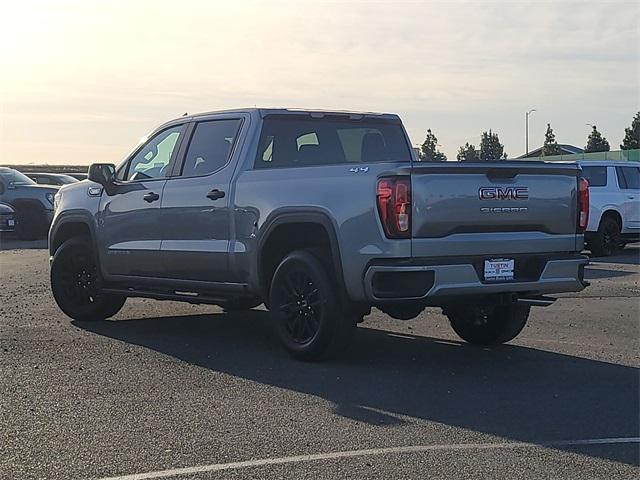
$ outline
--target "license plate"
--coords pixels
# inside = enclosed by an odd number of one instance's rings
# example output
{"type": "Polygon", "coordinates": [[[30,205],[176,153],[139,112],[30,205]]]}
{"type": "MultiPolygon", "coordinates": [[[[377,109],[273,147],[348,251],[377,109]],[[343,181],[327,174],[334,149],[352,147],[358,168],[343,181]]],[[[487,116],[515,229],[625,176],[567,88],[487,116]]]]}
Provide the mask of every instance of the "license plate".
{"type": "Polygon", "coordinates": [[[11,227],[15,226],[15,221],[12,219],[8,219],[7,221],[7,225],[11,227]]]}
{"type": "Polygon", "coordinates": [[[514,279],[514,266],[515,262],[514,259],[493,259],[484,261],[484,277],[485,281],[506,281],[514,279]]]}

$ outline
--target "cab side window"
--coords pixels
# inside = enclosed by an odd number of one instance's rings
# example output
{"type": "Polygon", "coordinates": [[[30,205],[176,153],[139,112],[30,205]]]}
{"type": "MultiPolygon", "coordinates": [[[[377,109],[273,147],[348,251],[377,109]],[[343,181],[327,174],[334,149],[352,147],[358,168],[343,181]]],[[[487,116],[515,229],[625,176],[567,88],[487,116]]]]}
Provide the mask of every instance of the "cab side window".
{"type": "Polygon", "coordinates": [[[222,168],[228,162],[232,149],[240,130],[241,120],[237,119],[221,120],[206,121],[197,123],[186,153],[181,176],[188,177],[208,175],[222,168]]]}
{"type": "Polygon", "coordinates": [[[168,168],[174,151],[182,134],[184,126],[180,125],[162,131],[157,134],[141,147],[135,155],[130,159],[121,179],[128,181],[143,180],[168,177],[168,168]]]}

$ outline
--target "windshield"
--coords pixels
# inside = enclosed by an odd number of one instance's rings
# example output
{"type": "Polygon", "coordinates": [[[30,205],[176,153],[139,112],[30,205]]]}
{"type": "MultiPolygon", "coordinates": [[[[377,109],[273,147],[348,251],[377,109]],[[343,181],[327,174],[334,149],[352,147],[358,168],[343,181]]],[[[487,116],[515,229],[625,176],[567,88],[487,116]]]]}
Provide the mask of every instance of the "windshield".
{"type": "Polygon", "coordinates": [[[31,179],[25,175],[18,171],[13,169],[7,168],[0,168],[0,177],[2,178],[3,182],[7,184],[12,183],[17,186],[22,185],[35,185],[36,183],[31,179]]]}

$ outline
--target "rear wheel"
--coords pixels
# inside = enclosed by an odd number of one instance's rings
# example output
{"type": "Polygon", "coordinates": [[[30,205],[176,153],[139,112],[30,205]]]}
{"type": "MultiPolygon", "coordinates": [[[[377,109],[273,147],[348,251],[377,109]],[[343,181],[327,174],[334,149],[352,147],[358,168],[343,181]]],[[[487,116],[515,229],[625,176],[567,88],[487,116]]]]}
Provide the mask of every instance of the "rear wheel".
{"type": "Polygon", "coordinates": [[[308,251],[299,250],[288,254],[276,269],[270,289],[269,306],[274,318],[278,335],[286,350],[294,357],[305,360],[311,360],[336,354],[346,347],[353,333],[357,319],[350,315],[342,316],[335,287],[335,283],[318,258],[308,251]]]}
{"type": "Polygon", "coordinates": [[[450,307],[443,309],[449,320],[454,331],[464,340],[471,344],[486,345],[495,345],[505,343],[515,338],[522,330],[527,322],[531,307],[515,304],[508,305],[475,305],[450,307]]]}
{"type": "Polygon", "coordinates": [[[600,222],[598,230],[590,240],[588,246],[594,256],[610,256],[620,249],[622,244],[620,227],[616,219],[609,216],[604,216],[600,222]]]}
{"type": "Polygon", "coordinates": [[[69,239],[59,247],[54,256],[51,268],[51,286],[54,298],[62,311],[72,319],[85,321],[106,319],[116,314],[122,308],[127,298],[117,295],[105,294],[100,291],[100,281],[99,272],[91,246],[90,238],[84,237],[69,239]]]}

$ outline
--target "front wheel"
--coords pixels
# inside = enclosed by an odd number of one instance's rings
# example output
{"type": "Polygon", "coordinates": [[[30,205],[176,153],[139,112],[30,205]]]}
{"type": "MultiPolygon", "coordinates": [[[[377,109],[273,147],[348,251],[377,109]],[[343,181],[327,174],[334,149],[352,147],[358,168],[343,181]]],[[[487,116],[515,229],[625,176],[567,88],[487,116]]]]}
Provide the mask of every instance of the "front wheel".
{"type": "Polygon", "coordinates": [[[505,343],[515,338],[522,330],[527,322],[531,306],[511,304],[509,305],[475,305],[448,307],[443,310],[456,334],[468,343],[480,345],[495,345],[505,343]]]}
{"type": "Polygon", "coordinates": [[[55,300],[61,310],[72,319],[83,321],[102,320],[110,317],[118,313],[126,301],[126,297],[102,293],[100,289],[100,279],[98,269],[89,239],[84,237],[69,239],[59,247],[54,256],[50,274],[52,292],[55,300]]]}
{"type": "Polygon", "coordinates": [[[355,317],[341,315],[335,288],[330,276],[316,256],[308,251],[294,251],[286,256],[278,266],[273,277],[269,297],[269,308],[273,315],[278,335],[286,350],[294,357],[304,360],[312,360],[337,354],[347,345],[355,327],[355,317]]]}

